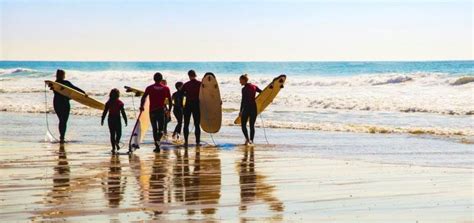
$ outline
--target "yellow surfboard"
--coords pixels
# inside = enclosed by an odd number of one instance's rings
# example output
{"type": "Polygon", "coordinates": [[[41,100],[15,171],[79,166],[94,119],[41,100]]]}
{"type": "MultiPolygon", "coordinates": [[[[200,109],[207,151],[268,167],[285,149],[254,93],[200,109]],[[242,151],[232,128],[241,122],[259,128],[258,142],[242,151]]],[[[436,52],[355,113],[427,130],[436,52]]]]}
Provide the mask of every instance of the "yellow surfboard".
{"type": "Polygon", "coordinates": [[[105,106],[103,103],[80,92],[71,88],[61,84],[53,81],[45,80],[45,83],[56,92],[73,100],[89,107],[101,110],[104,110],[105,106]]]}
{"type": "Polygon", "coordinates": [[[144,91],[134,88],[128,86],[124,86],[124,87],[126,90],[126,92],[134,93],[136,97],[141,96],[144,94],[144,91]]]}
{"type": "Polygon", "coordinates": [[[219,87],[216,78],[213,74],[207,74],[202,78],[202,83],[200,87],[199,97],[200,113],[200,124],[203,131],[210,133],[216,133],[220,130],[222,122],[222,102],[219,87]]]}
{"type": "MultiPolygon", "coordinates": [[[[137,120],[132,131],[132,134],[129,141],[129,150],[132,151],[132,149],[136,149],[140,148],[140,145],[143,140],[147,130],[148,130],[150,124],[149,111],[149,97],[147,97],[145,102],[144,109],[144,110],[139,113],[137,120]]],[[[125,85],[126,92],[136,93],[135,94],[135,96],[139,96],[143,95],[144,92],[140,90],[126,86],[125,85]]]]}
{"type": "MultiPolygon", "coordinates": [[[[270,105],[283,87],[286,80],[286,75],[281,75],[275,78],[274,78],[272,82],[264,89],[262,91],[256,98],[257,110],[257,114],[259,114],[263,111],[270,105]]],[[[234,122],[234,124],[241,124],[241,116],[239,115],[234,122]]]]}

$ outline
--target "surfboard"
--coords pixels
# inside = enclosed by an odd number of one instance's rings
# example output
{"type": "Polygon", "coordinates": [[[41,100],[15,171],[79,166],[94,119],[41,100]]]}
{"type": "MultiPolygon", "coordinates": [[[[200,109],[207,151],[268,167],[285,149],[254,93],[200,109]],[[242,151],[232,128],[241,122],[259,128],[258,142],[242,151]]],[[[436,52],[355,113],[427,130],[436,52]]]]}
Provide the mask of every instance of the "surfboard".
{"type": "MultiPolygon", "coordinates": [[[[286,80],[286,75],[281,75],[275,78],[274,78],[272,82],[268,85],[262,91],[256,98],[257,110],[257,114],[259,114],[265,110],[273,101],[284,86],[284,84],[286,80]]],[[[239,115],[234,122],[234,124],[241,124],[241,116],[239,115]]]]}
{"type": "Polygon", "coordinates": [[[103,103],[95,99],[85,95],[85,94],[59,83],[53,81],[47,80],[45,80],[45,83],[56,92],[75,101],[87,106],[93,108],[101,110],[104,110],[105,106],[103,103]]]}
{"type": "Polygon", "coordinates": [[[134,93],[136,97],[142,96],[144,93],[144,91],[134,88],[128,86],[124,86],[124,87],[126,90],[126,92],[133,93],[134,93]]]}
{"type": "Polygon", "coordinates": [[[203,131],[210,133],[216,133],[220,130],[222,121],[222,102],[219,87],[216,78],[213,74],[206,74],[203,78],[199,93],[200,115],[200,124],[203,131]]]}
{"type": "MultiPolygon", "coordinates": [[[[139,113],[137,120],[132,131],[132,133],[129,142],[129,151],[131,151],[135,150],[139,148],[148,129],[150,124],[149,111],[149,99],[147,96],[144,106],[144,110],[139,113]]],[[[137,89],[126,86],[125,85],[126,92],[130,92],[135,93],[135,96],[140,96],[140,95],[137,93],[142,92],[142,96],[144,92],[137,89]]]]}

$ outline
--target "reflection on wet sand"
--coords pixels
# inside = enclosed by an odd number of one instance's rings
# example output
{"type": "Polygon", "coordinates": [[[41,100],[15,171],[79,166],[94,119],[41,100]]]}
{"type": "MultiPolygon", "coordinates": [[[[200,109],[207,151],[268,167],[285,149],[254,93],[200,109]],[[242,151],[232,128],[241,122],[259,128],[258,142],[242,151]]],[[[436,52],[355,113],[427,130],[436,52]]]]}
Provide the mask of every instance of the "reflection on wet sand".
{"type": "Polygon", "coordinates": [[[149,203],[153,206],[158,204],[158,205],[154,210],[154,215],[159,215],[163,213],[163,208],[160,208],[159,204],[165,204],[165,199],[167,186],[166,184],[167,180],[166,179],[168,175],[167,171],[168,167],[168,162],[169,152],[165,150],[161,153],[156,153],[154,159],[152,168],[152,172],[150,176],[149,185],[149,189],[148,193],[149,203]]]}
{"type": "Polygon", "coordinates": [[[125,189],[126,181],[126,177],[122,177],[122,168],[119,155],[112,155],[110,158],[109,171],[107,175],[107,179],[104,185],[103,190],[108,201],[108,206],[111,208],[115,208],[119,207],[120,203],[123,199],[123,194],[125,189]]]}
{"type": "Polygon", "coordinates": [[[249,205],[254,205],[260,200],[267,204],[270,210],[276,212],[283,212],[284,208],[283,204],[274,194],[275,186],[269,184],[265,182],[266,176],[261,175],[256,172],[255,162],[254,147],[246,147],[243,149],[244,155],[242,159],[238,164],[237,167],[239,173],[240,191],[240,210],[244,212],[247,210],[249,205]]]}
{"type": "Polygon", "coordinates": [[[148,196],[149,202],[153,208],[155,215],[163,214],[163,207],[157,204],[174,203],[182,203],[190,206],[187,210],[187,215],[194,215],[196,212],[196,207],[199,207],[201,214],[207,215],[211,215],[215,213],[220,198],[221,176],[221,169],[219,157],[215,148],[206,148],[206,152],[202,152],[198,147],[195,151],[194,162],[191,164],[188,150],[175,150],[174,153],[176,159],[172,160],[170,151],[165,150],[161,153],[155,155],[149,180],[149,187],[148,196]]]}
{"type": "Polygon", "coordinates": [[[61,204],[70,197],[70,168],[65,149],[64,144],[61,144],[57,153],[58,154],[56,167],[54,165],[53,184],[52,192],[48,194],[48,202],[57,205],[61,204]]]}
{"type": "Polygon", "coordinates": [[[217,205],[219,203],[221,187],[221,163],[216,148],[206,148],[201,157],[201,149],[197,147],[196,151],[194,169],[194,176],[195,182],[194,186],[198,188],[198,199],[200,203],[204,208],[201,209],[201,213],[205,215],[210,215],[215,214],[217,205]]]}

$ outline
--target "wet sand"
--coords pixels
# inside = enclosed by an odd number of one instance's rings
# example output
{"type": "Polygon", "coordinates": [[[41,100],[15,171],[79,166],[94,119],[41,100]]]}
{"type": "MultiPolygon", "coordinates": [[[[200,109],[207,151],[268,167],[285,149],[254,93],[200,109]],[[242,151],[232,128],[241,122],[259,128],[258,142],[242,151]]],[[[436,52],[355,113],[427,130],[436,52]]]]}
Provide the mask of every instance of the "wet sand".
{"type": "Polygon", "coordinates": [[[258,145],[253,148],[231,144],[218,147],[207,146],[187,149],[170,147],[156,154],[152,152],[151,145],[145,146],[132,155],[111,155],[107,144],[93,145],[69,143],[64,145],[44,143],[1,141],[0,146],[0,217],[3,222],[26,221],[69,221],[73,222],[100,221],[123,222],[145,220],[168,221],[193,220],[220,221],[232,221],[325,222],[471,222],[473,218],[473,170],[469,168],[435,167],[360,161],[356,159],[338,159],[321,157],[316,153],[300,152],[297,147],[283,144],[271,145],[258,145]]]}

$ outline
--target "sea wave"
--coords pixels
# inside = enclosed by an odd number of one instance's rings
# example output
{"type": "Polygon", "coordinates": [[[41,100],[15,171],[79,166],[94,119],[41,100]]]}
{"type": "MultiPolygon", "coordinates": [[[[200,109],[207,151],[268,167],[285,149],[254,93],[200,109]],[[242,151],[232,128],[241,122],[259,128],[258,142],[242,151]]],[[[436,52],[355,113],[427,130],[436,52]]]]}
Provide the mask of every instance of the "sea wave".
{"type": "MultiPolygon", "coordinates": [[[[439,127],[412,127],[390,126],[384,125],[362,124],[343,123],[325,122],[316,123],[300,122],[265,121],[265,123],[256,123],[256,127],[277,128],[307,130],[325,131],[348,132],[360,133],[383,134],[402,134],[425,135],[445,136],[468,137],[474,137],[474,129],[468,129],[443,128],[439,127]]],[[[225,125],[234,126],[233,122],[226,121],[225,125]]]]}
{"type": "Polygon", "coordinates": [[[456,86],[459,85],[464,85],[469,83],[473,83],[474,81],[474,77],[469,77],[471,76],[467,77],[463,77],[459,78],[451,84],[456,86]]]}
{"type": "MultiPolygon", "coordinates": [[[[269,109],[282,110],[310,110],[314,111],[327,110],[366,111],[393,111],[405,113],[433,113],[447,115],[474,115],[474,106],[472,93],[473,81],[471,76],[457,76],[441,73],[418,73],[391,73],[348,76],[293,76],[289,74],[285,87],[274,101],[269,109]]],[[[82,71],[68,70],[67,79],[84,90],[91,96],[104,102],[111,88],[123,89],[124,84],[143,89],[151,83],[153,73],[148,71],[129,71],[111,70],[86,72],[82,71]]],[[[18,68],[8,72],[20,72],[27,71],[32,73],[19,75],[8,76],[3,79],[1,75],[0,96],[1,104],[11,104],[12,106],[26,104],[32,105],[41,104],[44,97],[44,79],[54,79],[54,73],[47,74],[25,68],[18,68]],[[18,102],[19,98],[26,101],[18,102]],[[29,94],[27,95],[14,95],[16,94],[29,94]]],[[[241,88],[238,82],[238,75],[218,75],[222,99],[225,106],[234,109],[238,109],[241,98],[241,88]]],[[[179,71],[165,71],[163,73],[173,92],[175,81],[186,81],[188,75],[179,71]]],[[[251,81],[262,88],[272,80],[272,75],[251,75],[251,81]]],[[[132,96],[122,91],[122,97],[128,98],[132,96]]]]}
{"type": "Polygon", "coordinates": [[[36,70],[27,68],[14,68],[12,69],[0,69],[0,75],[19,74],[17,73],[29,73],[36,72],[36,70]]]}
{"type": "MultiPolygon", "coordinates": [[[[259,128],[290,129],[317,131],[346,132],[376,134],[401,134],[424,135],[428,135],[446,137],[455,137],[462,138],[469,141],[474,138],[474,129],[470,128],[429,127],[425,127],[421,126],[417,127],[411,126],[396,126],[377,124],[366,124],[337,122],[318,122],[282,121],[267,120],[263,121],[258,121],[255,126],[259,128]]],[[[7,112],[16,112],[39,113],[43,114],[47,112],[54,117],[54,110],[51,108],[46,109],[44,107],[38,106],[26,106],[24,107],[4,107],[0,108],[0,111],[7,112]]],[[[97,117],[101,115],[101,111],[94,109],[88,109],[82,106],[77,106],[72,110],[70,114],[77,115],[97,117]]],[[[138,113],[138,109],[128,108],[126,110],[130,119],[136,119],[138,113]]],[[[223,125],[228,126],[236,126],[233,122],[233,118],[224,118],[223,125]]],[[[233,117],[232,115],[227,117],[233,117]]],[[[173,122],[175,121],[173,116],[173,122]]]]}

